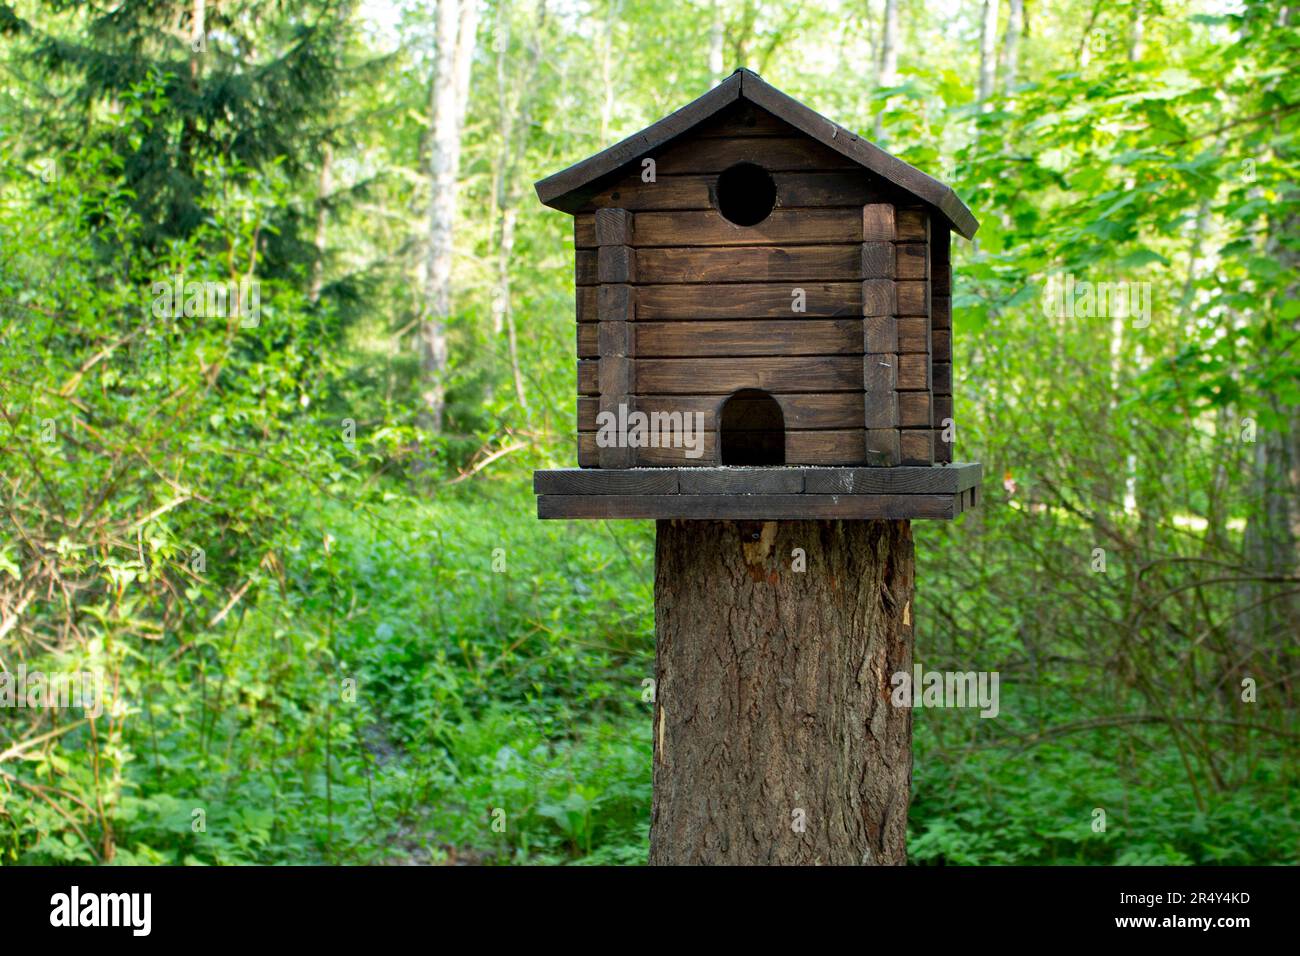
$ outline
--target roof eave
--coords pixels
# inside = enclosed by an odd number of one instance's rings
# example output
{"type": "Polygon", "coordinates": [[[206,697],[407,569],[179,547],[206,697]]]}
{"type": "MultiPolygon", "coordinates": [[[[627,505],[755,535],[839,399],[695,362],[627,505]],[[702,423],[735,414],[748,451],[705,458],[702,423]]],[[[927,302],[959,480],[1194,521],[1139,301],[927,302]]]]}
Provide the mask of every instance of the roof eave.
{"type": "Polygon", "coordinates": [[[716,87],[665,118],[584,160],[539,181],[534,185],[538,197],[543,204],[572,213],[583,202],[565,203],[564,198],[595,180],[614,172],[689,130],[740,98],[742,78],[738,70],[716,87]]]}
{"type": "Polygon", "coordinates": [[[829,148],[871,170],[940,211],[958,233],[969,240],[978,228],[978,221],[950,187],[889,153],[852,131],[830,120],[767,83],[752,71],[742,70],[742,96],[798,129],[829,148]]]}
{"type": "Polygon", "coordinates": [[[758,75],[742,67],[710,91],[665,118],[614,145],[535,184],[536,193],[543,204],[570,213],[578,212],[591,196],[593,183],[615,172],[692,129],[741,97],[764,109],[824,145],[877,174],[936,209],[959,234],[970,240],[978,229],[978,221],[951,188],[883,150],[867,140],[823,116],[762,80],[758,75]]]}

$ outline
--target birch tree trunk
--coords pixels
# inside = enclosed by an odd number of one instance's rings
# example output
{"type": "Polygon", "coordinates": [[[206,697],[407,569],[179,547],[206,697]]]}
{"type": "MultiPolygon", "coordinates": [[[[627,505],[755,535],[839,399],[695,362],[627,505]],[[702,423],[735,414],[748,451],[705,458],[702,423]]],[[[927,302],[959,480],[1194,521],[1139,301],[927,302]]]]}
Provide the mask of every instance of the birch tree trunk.
{"type": "Polygon", "coordinates": [[[431,96],[432,129],[428,172],[431,188],[428,231],[424,268],[424,299],[418,337],[422,381],[421,420],[424,426],[436,431],[442,428],[446,397],[446,376],[448,357],[447,322],[451,313],[454,224],[456,216],[461,134],[469,93],[470,66],[475,42],[478,13],[476,0],[439,0],[436,24],[436,59],[431,96]]]}
{"type": "Polygon", "coordinates": [[[1004,35],[1003,50],[1003,93],[1009,96],[1017,81],[1018,71],[1019,40],[1024,28],[1024,0],[1009,0],[1009,13],[1004,35]]]}
{"type": "Polygon", "coordinates": [[[914,552],[908,521],[807,521],[757,522],[659,521],[657,528],[655,598],[657,657],[650,864],[904,864],[906,859],[905,834],[911,775],[911,710],[891,703],[892,674],[911,673],[914,552]]]}
{"type": "Polygon", "coordinates": [[[1129,62],[1139,62],[1142,58],[1144,50],[1144,13],[1143,4],[1139,1],[1134,6],[1133,17],[1130,27],[1128,56],[1129,62]]]}
{"type": "Polygon", "coordinates": [[[621,0],[607,0],[605,17],[601,32],[599,61],[601,86],[600,137],[602,146],[608,142],[612,123],[614,100],[614,86],[612,69],[614,23],[621,0]]]}
{"type": "Polygon", "coordinates": [[[193,0],[191,11],[190,66],[192,80],[197,81],[201,73],[201,55],[205,52],[206,40],[206,0],[193,0]]]}
{"type": "Polygon", "coordinates": [[[980,61],[978,85],[978,101],[986,104],[994,92],[996,73],[996,58],[995,47],[997,34],[998,0],[983,0],[980,46],[980,61]]]}
{"type": "MultiPolygon", "coordinates": [[[[898,22],[898,0],[886,0],[881,29],[880,56],[877,69],[875,86],[877,90],[892,87],[897,84],[897,44],[898,22]]],[[[883,138],[883,116],[888,106],[888,102],[882,104],[876,118],[875,129],[875,136],[878,140],[883,138]]]]}
{"type": "Polygon", "coordinates": [[[708,66],[710,77],[710,89],[722,81],[725,67],[723,50],[725,31],[720,0],[713,0],[708,61],[708,66]]]}
{"type": "Polygon", "coordinates": [[[496,244],[496,287],[493,309],[494,342],[505,330],[513,382],[517,399],[522,409],[528,408],[518,349],[518,338],[513,309],[511,272],[517,217],[518,192],[517,175],[531,113],[531,91],[541,56],[541,41],[546,9],[544,0],[538,4],[536,29],[532,32],[524,67],[512,82],[507,67],[512,29],[510,0],[502,0],[497,5],[496,68],[500,147],[497,160],[495,199],[498,214],[496,244]]]}

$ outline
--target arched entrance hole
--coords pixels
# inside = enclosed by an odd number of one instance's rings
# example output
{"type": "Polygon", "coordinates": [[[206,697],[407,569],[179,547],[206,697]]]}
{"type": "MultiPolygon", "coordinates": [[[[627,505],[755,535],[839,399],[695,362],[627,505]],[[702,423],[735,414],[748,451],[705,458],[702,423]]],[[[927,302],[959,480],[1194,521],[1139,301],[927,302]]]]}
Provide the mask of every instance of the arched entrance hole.
{"type": "Polygon", "coordinates": [[[785,459],[784,416],[780,405],[772,396],[762,390],[746,389],[731,395],[721,408],[719,419],[720,460],[723,465],[784,465],[785,459]]]}

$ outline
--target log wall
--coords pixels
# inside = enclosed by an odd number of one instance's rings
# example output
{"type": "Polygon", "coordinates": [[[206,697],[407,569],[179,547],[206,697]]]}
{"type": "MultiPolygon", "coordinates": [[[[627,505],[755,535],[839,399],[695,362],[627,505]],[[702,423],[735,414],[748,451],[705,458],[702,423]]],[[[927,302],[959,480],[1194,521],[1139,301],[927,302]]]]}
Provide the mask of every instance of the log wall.
{"type": "Polygon", "coordinates": [[[932,273],[947,269],[947,230],[933,229],[946,248],[933,252],[930,213],[892,185],[746,102],[721,115],[655,155],[654,182],[645,181],[643,167],[603,186],[574,217],[579,465],[586,467],[710,465],[720,462],[717,429],[721,405],[741,388],[771,393],[784,414],[787,465],[931,464],[941,453],[935,442],[941,383],[951,407],[949,333],[937,340],[932,331],[932,273]],[[649,413],[704,413],[704,456],[691,459],[683,448],[603,449],[596,446],[597,415],[620,406],[649,413]],[[752,162],[768,171],[776,186],[776,208],[764,221],[748,228],[731,224],[717,211],[717,175],[737,162],[752,162]]]}

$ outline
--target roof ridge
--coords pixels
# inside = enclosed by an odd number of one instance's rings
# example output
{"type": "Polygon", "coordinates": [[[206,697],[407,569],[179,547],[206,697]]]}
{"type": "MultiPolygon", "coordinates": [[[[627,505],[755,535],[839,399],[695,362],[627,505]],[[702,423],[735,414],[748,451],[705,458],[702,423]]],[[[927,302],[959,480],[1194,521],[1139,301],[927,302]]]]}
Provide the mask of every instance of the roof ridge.
{"type": "Polygon", "coordinates": [[[572,213],[588,199],[594,183],[614,174],[643,157],[648,152],[663,147],[741,98],[767,111],[809,137],[861,165],[936,209],[960,235],[971,239],[979,225],[970,210],[958,198],[952,188],[882,149],[870,140],[824,116],[770,84],[752,70],[742,65],[714,88],[659,121],[580,162],[534,184],[541,202],[572,213]]]}

